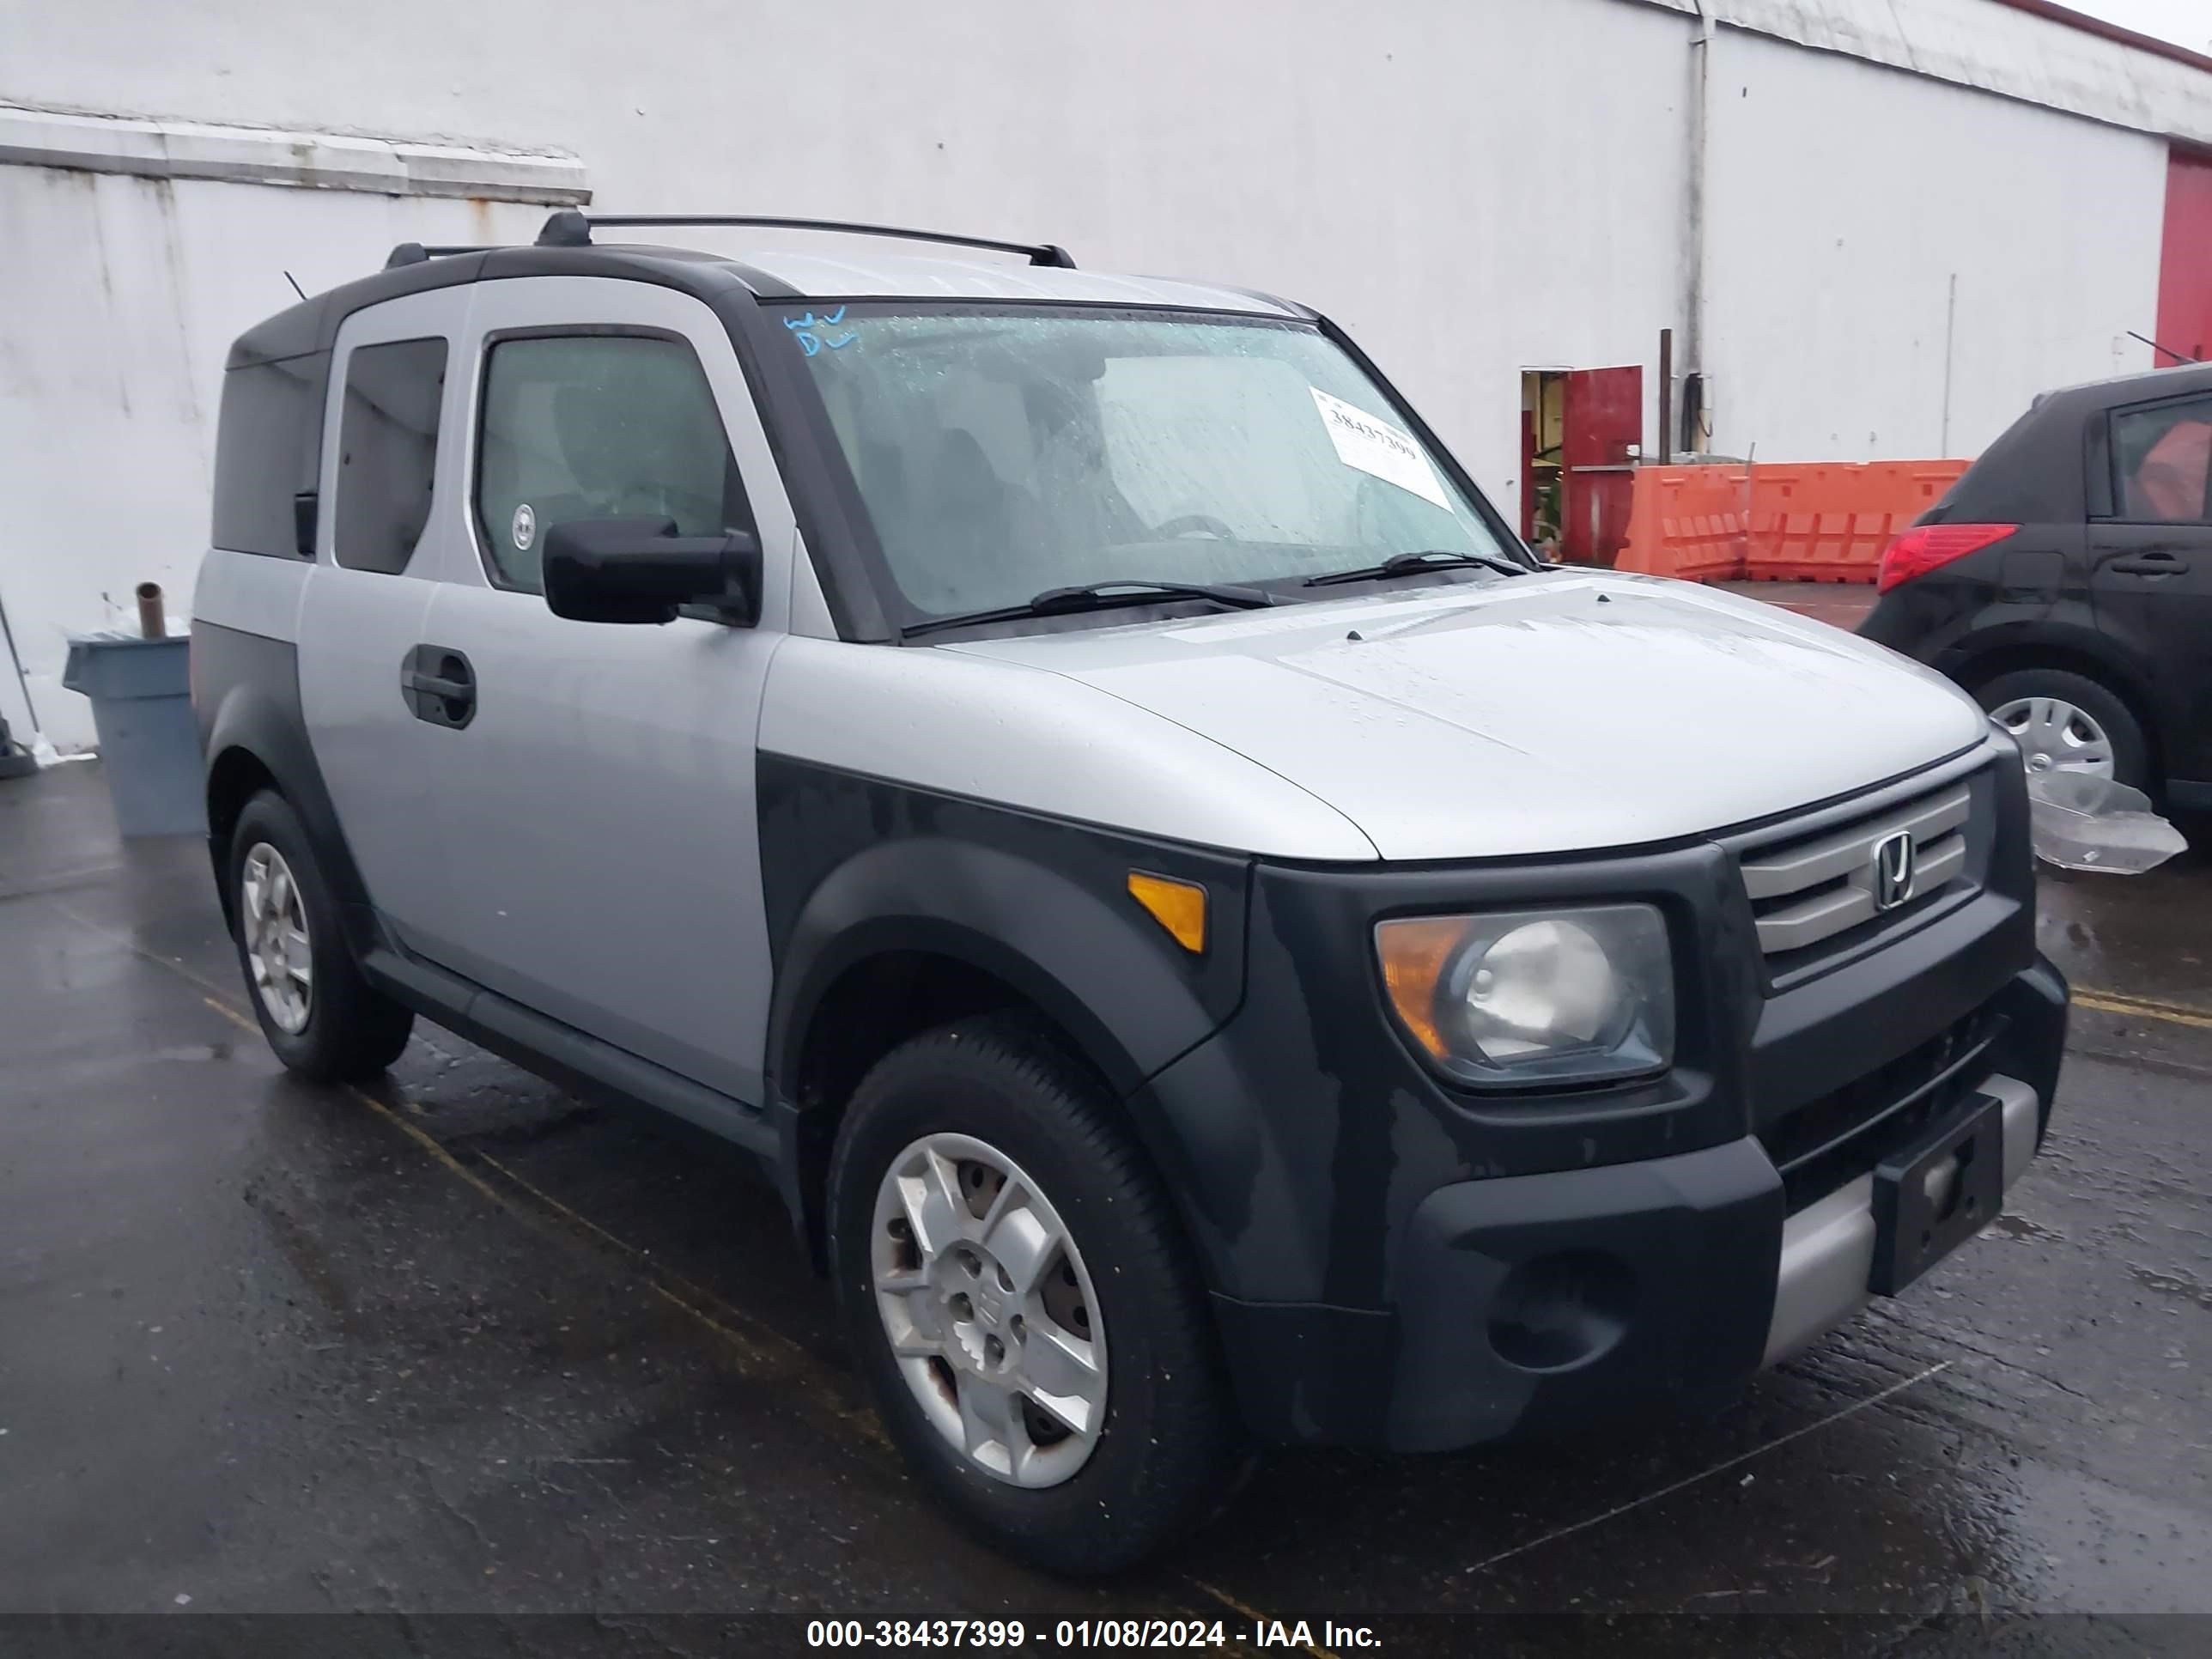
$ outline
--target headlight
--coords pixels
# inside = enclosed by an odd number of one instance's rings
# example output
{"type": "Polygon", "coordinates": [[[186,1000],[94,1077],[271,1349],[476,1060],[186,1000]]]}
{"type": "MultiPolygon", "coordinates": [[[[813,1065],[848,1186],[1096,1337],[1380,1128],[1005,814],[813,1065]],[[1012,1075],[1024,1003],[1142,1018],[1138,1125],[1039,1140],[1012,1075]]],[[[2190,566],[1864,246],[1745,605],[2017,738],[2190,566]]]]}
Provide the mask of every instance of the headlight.
{"type": "Polygon", "coordinates": [[[1470,1083],[1598,1082],[1663,1070],[1674,1059],[1674,994],[1666,927],[1659,911],[1649,904],[1387,921],[1376,925],[1376,939],[1389,1000],[1406,1032],[1445,1071],[1470,1083]]]}

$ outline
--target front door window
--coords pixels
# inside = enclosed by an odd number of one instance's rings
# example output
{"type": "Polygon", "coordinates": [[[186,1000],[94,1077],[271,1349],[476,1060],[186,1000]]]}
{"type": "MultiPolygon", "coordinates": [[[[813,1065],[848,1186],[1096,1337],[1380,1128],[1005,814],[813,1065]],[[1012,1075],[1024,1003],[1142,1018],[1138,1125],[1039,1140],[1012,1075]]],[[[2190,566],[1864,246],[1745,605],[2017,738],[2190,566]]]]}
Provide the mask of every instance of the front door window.
{"type": "Polygon", "coordinates": [[[473,504],[477,532],[496,585],[530,592],[540,592],[544,538],[560,524],[578,520],[643,517],[672,521],[679,536],[752,528],[738,471],[710,389],[690,345],[680,340],[640,335],[577,334],[499,340],[489,348],[483,398],[480,459],[473,504]]]}

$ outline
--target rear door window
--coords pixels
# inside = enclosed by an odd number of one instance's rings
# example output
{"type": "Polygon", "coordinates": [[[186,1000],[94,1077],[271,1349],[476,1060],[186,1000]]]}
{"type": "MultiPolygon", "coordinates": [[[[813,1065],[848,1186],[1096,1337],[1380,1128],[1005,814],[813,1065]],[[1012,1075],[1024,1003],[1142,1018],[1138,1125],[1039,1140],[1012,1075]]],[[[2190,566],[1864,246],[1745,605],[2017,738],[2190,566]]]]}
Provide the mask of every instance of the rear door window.
{"type": "Polygon", "coordinates": [[[441,408],[448,348],[443,338],[422,338],[361,346],[347,357],[332,533],[337,562],[348,568],[392,574],[404,572],[429,520],[441,408]]]}
{"type": "Polygon", "coordinates": [[[752,526],[737,468],[705,374],[688,343],[664,337],[597,333],[510,338],[492,343],[485,371],[474,510],[479,535],[496,585],[533,592],[540,590],[544,538],[556,525],[580,520],[642,517],[673,522],[679,536],[708,535],[752,526]]]}
{"type": "Polygon", "coordinates": [[[2112,418],[2112,452],[2121,518],[2130,521],[2159,523],[2212,523],[2212,397],[2116,412],[2112,418]]]}

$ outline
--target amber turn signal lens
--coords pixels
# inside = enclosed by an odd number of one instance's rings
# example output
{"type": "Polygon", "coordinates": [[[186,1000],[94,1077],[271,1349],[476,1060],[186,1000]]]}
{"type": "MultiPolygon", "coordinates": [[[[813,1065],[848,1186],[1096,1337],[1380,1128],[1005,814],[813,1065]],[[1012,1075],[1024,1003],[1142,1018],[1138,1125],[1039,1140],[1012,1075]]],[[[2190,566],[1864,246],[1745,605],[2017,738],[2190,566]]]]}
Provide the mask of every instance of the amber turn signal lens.
{"type": "Polygon", "coordinates": [[[1436,1023],[1438,986],[1452,955],[1468,933],[1470,923],[1467,918],[1395,920],[1377,924],[1376,938],[1388,995],[1402,1025],[1435,1060],[1446,1060],[1450,1055],[1436,1023]]]}
{"type": "Polygon", "coordinates": [[[1127,877],[1128,891],[1179,944],[1194,954],[1202,954],[1206,947],[1206,890],[1202,885],[1133,871],[1127,877]]]}

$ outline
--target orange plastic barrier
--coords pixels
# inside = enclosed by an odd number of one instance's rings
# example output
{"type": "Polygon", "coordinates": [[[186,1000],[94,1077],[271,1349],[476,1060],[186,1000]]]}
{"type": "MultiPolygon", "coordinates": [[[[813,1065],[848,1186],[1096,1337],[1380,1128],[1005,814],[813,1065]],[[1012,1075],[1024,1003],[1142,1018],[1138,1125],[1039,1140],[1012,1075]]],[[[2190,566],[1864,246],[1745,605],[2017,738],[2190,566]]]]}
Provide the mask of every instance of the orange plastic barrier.
{"type": "Polygon", "coordinates": [[[1866,582],[1874,581],[1881,553],[1891,539],[1936,502],[1966,467],[1965,461],[1936,461],[1790,465],[1753,468],[1752,521],[1744,575],[1753,580],[1866,582]]]}
{"type": "Polygon", "coordinates": [[[1721,465],[1639,467],[1634,475],[1634,493],[1626,543],[1614,560],[1614,568],[1706,581],[1730,580],[1743,574],[1752,500],[1752,472],[1744,467],[1721,465]]]}
{"type": "Polygon", "coordinates": [[[1966,468],[1964,460],[1649,467],[1638,470],[1627,543],[1616,561],[1616,568],[1708,581],[1742,579],[1807,581],[1871,582],[1887,542],[1934,503],[1966,468]]]}

